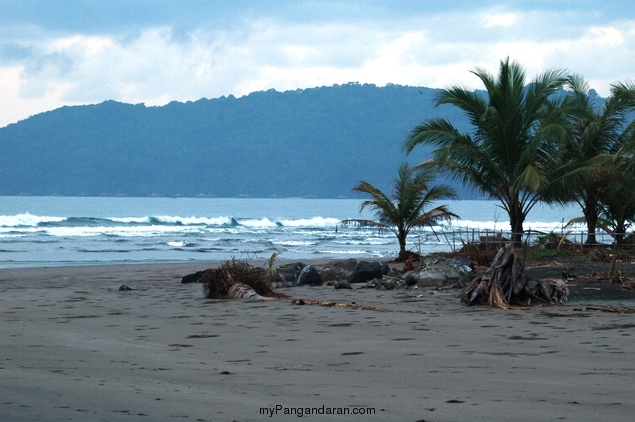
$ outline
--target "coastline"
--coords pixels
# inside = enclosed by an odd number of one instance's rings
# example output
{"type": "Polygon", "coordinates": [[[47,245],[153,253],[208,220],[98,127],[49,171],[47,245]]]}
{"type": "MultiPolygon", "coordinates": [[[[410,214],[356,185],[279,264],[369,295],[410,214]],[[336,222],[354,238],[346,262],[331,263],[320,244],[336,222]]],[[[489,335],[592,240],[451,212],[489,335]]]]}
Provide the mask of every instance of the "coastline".
{"type": "MultiPolygon", "coordinates": [[[[464,420],[596,420],[609,414],[612,421],[630,420],[635,409],[630,392],[633,370],[633,314],[588,311],[575,299],[567,305],[512,311],[462,305],[453,290],[385,291],[366,289],[336,290],[329,286],[278,289],[290,297],[363,306],[367,309],[292,304],[288,301],[206,300],[200,284],[182,284],[179,279],[187,274],[218,265],[225,261],[129,264],[0,269],[0,303],[3,338],[0,365],[0,414],[7,420],[162,420],[174,418],[205,421],[297,420],[298,415],[262,415],[260,408],[322,408],[375,410],[375,415],[312,416],[317,420],[447,421],[464,420]],[[134,290],[118,291],[123,283],[134,290]]],[[[302,260],[318,267],[330,260],[302,260]]],[[[253,261],[253,265],[264,266],[264,261],[253,261]]]]}

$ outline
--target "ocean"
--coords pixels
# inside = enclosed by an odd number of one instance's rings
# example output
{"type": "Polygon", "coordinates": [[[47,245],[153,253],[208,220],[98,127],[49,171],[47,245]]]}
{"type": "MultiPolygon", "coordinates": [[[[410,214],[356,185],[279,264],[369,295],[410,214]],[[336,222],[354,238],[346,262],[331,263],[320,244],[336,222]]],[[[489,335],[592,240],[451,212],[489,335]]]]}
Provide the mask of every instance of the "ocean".
{"type": "MultiPolygon", "coordinates": [[[[0,197],[0,268],[49,266],[230,260],[234,259],[267,260],[275,251],[280,259],[293,260],[333,258],[394,258],[398,251],[397,239],[391,232],[340,226],[343,219],[359,218],[373,219],[371,211],[359,212],[361,200],[344,199],[260,198],[170,198],[106,197],[0,197]]],[[[414,230],[408,238],[408,248],[424,254],[438,251],[450,251],[461,247],[461,242],[489,232],[509,232],[509,224],[506,214],[495,201],[443,201],[461,218],[435,227],[414,230]]],[[[524,228],[540,232],[564,232],[564,223],[582,214],[577,207],[553,208],[539,204],[531,211],[524,228]]]]}

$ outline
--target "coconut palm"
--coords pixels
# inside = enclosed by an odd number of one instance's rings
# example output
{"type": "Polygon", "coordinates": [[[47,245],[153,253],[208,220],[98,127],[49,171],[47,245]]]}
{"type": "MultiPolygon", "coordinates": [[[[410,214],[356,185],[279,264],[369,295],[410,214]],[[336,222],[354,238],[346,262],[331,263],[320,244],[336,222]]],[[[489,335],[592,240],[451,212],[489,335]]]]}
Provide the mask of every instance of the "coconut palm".
{"type": "MultiPolygon", "coordinates": [[[[607,205],[602,199],[612,202],[608,193],[624,192],[619,186],[624,183],[619,181],[625,174],[624,170],[613,157],[620,152],[630,136],[632,123],[628,125],[628,118],[635,106],[635,89],[631,86],[622,83],[612,85],[612,95],[604,101],[600,101],[596,94],[582,77],[573,74],[567,83],[572,108],[570,134],[558,153],[556,166],[561,176],[555,178],[550,191],[546,196],[547,201],[561,203],[576,202],[581,208],[587,228],[587,242],[590,246],[596,243],[595,233],[601,213],[606,215],[607,205]]],[[[614,208],[617,204],[612,204],[610,208],[614,208]]]]}
{"type": "Polygon", "coordinates": [[[342,221],[342,225],[356,225],[362,227],[372,227],[391,230],[397,237],[399,244],[399,260],[406,260],[408,256],[406,248],[406,238],[413,228],[434,224],[441,220],[459,216],[450,211],[446,205],[439,205],[427,210],[436,201],[447,198],[456,198],[456,194],[451,188],[441,185],[429,186],[433,179],[433,174],[411,166],[403,162],[398,168],[398,175],[393,181],[393,191],[391,195],[387,195],[369,182],[363,181],[354,187],[354,191],[368,195],[370,199],[363,201],[360,207],[360,212],[366,208],[370,209],[375,212],[376,220],[350,219],[342,221]]]}
{"type": "Polygon", "coordinates": [[[613,181],[603,192],[602,198],[602,208],[599,215],[598,226],[608,233],[612,236],[616,244],[623,244],[626,239],[626,232],[631,226],[635,220],[635,186],[632,179],[613,181]]]}
{"type": "Polygon", "coordinates": [[[417,145],[430,145],[437,146],[430,159],[419,165],[437,169],[464,183],[472,186],[489,198],[497,199],[509,217],[513,241],[520,244],[523,233],[523,224],[528,213],[539,200],[541,191],[548,185],[552,168],[549,162],[553,153],[553,140],[564,136],[566,132],[566,122],[564,109],[559,102],[563,96],[554,96],[567,80],[563,70],[549,70],[536,77],[530,84],[526,84],[524,69],[518,64],[507,59],[500,62],[499,75],[495,77],[482,68],[476,68],[473,72],[485,86],[485,93],[470,91],[458,86],[442,90],[437,99],[437,106],[447,104],[456,106],[467,115],[472,128],[469,133],[462,133],[447,119],[433,118],[414,128],[404,143],[404,150],[409,154],[417,145]]]}

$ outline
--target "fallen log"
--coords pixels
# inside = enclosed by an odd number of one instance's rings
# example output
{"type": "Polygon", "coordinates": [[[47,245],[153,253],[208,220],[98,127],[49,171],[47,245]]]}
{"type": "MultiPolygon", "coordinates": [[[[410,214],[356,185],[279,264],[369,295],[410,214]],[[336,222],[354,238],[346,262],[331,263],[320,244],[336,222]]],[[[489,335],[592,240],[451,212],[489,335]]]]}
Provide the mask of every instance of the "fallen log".
{"type": "Polygon", "coordinates": [[[461,294],[461,301],[467,305],[487,305],[507,309],[517,306],[527,306],[537,303],[564,303],[568,298],[569,292],[565,282],[561,280],[540,280],[528,279],[524,273],[524,266],[519,256],[512,245],[505,245],[499,249],[486,274],[471,281],[461,294]]]}

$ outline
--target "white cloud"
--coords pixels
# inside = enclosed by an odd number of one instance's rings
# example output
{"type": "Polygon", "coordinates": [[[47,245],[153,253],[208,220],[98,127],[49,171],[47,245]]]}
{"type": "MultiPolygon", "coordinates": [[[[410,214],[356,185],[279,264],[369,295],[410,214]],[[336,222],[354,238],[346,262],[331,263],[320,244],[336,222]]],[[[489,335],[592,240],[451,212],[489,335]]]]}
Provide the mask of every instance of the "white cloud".
{"type": "Polygon", "coordinates": [[[477,66],[497,72],[499,61],[508,56],[524,65],[530,78],[549,68],[563,68],[583,74],[601,95],[607,95],[610,82],[630,78],[635,58],[635,24],[631,21],[595,22],[591,25],[580,25],[580,15],[503,9],[482,11],[471,14],[454,11],[439,13],[421,11],[397,18],[347,19],[302,23],[253,16],[239,25],[194,28],[176,34],[171,26],[157,26],[110,34],[48,33],[41,29],[32,32],[37,36],[29,40],[27,33],[11,33],[11,41],[30,53],[3,61],[0,49],[0,94],[4,100],[0,107],[0,126],[61,105],[95,103],[110,99],[152,105],[232,94],[237,96],[271,88],[283,90],[354,82],[384,84],[389,83],[438,87],[457,84],[480,89],[479,80],[469,72],[477,66]]]}
{"type": "Polygon", "coordinates": [[[513,13],[498,13],[494,14],[486,14],[481,16],[481,21],[484,28],[499,27],[508,27],[512,26],[516,23],[517,19],[517,15],[513,13]]]}

